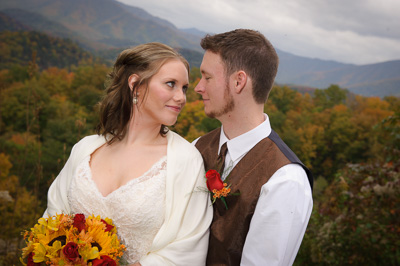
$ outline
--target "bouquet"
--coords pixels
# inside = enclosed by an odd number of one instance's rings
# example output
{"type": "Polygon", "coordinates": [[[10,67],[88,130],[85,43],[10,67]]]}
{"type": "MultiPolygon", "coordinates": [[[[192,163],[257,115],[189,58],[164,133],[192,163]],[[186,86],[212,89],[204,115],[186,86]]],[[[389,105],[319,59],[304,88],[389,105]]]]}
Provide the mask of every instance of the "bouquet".
{"type": "Polygon", "coordinates": [[[25,265],[86,265],[90,266],[103,265],[118,265],[126,246],[121,244],[116,234],[116,229],[111,219],[105,218],[104,220],[97,216],[90,216],[86,218],[83,214],[68,215],[64,214],[60,214],[47,218],[40,218],[37,224],[29,231],[24,231],[24,238],[26,243],[26,247],[22,249],[22,253],[21,262],[25,265]]]}

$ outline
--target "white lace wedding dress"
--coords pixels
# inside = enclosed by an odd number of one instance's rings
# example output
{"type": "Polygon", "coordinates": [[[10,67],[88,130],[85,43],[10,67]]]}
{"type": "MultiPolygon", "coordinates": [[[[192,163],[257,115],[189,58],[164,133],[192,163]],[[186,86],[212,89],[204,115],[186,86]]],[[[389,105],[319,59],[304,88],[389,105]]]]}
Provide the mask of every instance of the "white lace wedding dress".
{"type": "Polygon", "coordinates": [[[167,160],[166,155],[157,162],[143,175],[130,181],[105,197],[101,194],[92,178],[89,162],[91,157],[89,155],[79,166],[71,184],[70,190],[68,192],[68,198],[73,214],[82,213],[88,216],[93,214],[112,219],[117,229],[118,235],[122,242],[127,248],[123,257],[129,263],[134,263],[147,253],[152,243],[164,220],[165,212],[165,199],[166,165],[167,160]]]}

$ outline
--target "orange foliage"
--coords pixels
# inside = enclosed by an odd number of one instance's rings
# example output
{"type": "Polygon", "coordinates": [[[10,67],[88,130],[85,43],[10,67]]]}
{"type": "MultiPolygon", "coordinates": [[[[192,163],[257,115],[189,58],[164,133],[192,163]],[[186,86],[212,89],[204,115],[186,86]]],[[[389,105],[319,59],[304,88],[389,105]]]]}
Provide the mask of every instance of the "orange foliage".
{"type": "Polygon", "coordinates": [[[67,81],[70,85],[71,84],[74,78],[74,74],[75,73],[69,72],[65,69],[60,69],[56,67],[50,67],[42,72],[42,75],[47,75],[67,81]]]}

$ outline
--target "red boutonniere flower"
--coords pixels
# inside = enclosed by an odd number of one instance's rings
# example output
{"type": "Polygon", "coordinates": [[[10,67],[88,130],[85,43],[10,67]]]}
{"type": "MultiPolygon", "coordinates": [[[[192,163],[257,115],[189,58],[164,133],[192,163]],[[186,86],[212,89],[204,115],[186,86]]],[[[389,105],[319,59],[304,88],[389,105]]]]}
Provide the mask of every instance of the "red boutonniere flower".
{"type": "Polygon", "coordinates": [[[231,191],[230,186],[230,184],[228,187],[227,183],[224,183],[221,178],[219,173],[215,170],[212,169],[206,172],[206,184],[208,189],[212,195],[212,203],[214,203],[218,197],[219,198],[220,198],[224,204],[227,210],[229,208],[228,207],[225,199],[231,191]]]}

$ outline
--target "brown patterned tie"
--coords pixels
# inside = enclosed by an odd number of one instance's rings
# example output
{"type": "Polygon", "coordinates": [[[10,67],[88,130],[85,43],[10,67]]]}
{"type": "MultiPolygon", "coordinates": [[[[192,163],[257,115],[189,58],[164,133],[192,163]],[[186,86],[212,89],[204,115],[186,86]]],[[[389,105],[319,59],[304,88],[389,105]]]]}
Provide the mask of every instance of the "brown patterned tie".
{"type": "Polygon", "coordinates": [[[219,174],[220,172],[221,177],[222,177],[225,164],[225,158],[228,150],[227,146],[227,142],[225,142],[221,147],[221,148],[217,161],[218,166],[217,170],[219,174]]]}

